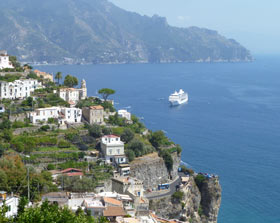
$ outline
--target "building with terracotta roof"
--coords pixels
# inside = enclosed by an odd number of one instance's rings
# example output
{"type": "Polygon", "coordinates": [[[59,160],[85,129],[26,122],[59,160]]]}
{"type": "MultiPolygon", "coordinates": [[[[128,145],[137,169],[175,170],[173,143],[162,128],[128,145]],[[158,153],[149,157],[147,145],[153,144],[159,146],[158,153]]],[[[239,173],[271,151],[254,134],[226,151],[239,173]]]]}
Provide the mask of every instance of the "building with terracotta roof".
{"type": "Polygon", "coordinates": [[[119,207],[107,206],[105,210],[103,212],[103,216],[108,218],[111,221],[116,221],[114,220],[118,217],[122,217],[126,215],[125,211],[124,211],[123,207],[119,207]]]}
{"type": "Polygon", "coordinates": [[[94,106],[86,107],[82,108],[83,116],[86,121],[90,124],[103,124],[104,122],[104,108],[100,105],[96,105],[98,106],[94,106]]]}
{"type": "Polygon", "coordinates": [[[37,76],[38,77],[49,80],[49,81],[53,82],[53,75],[48,73],[44,72],[41,71],[36,69],[36,70],[33,71],[37,76]]]}
{"type": "Polygon", "coordinates": [[[83,79],[81,83],[81,88],[60,88],[58,93],[60,98],[61,98],[69,103],[69,102],[77,104],[78,101],[81,100],[86,99],[87,97],[87,92],[86,81],[83,79]]]}
{"type": "Polygon", "coordinates": [[[105,206],[110,206],[119,207],[123,207],[123,205],[122,201],[112,198],[108,197],[104,197],[103,200],[105,204],[105,206]]]}
{"type": "Polygon", "coordinates": [[[66,169],[62,171],[61,170],[61,174],[69,176],[82,176],[84,175],[82,170],[73,168],[68,168],[66,169]]]}

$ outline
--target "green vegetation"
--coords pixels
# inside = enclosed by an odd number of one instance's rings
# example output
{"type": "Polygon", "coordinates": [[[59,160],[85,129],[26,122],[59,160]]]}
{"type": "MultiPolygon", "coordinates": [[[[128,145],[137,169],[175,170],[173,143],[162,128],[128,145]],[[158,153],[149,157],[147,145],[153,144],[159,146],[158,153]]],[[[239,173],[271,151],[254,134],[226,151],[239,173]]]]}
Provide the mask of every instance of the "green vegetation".
{"type": "Polygon", "coordinates": [[[68,87],[72,87],[71,88],[78,85],[78,79],[76,77],[69,75],[67,75],[64,80],[64,85],[68,87]]]}
{"type": "Polygon", "coordinates": [[[42,205],[40,206],[31,207],[27,208],[25,207],[28,202],[23,198],[21,198],[20,203],[19,213],[14,219],[5,217],[5,213],[8,211],[8,207],[4,205],[0,209],[0,222],[5,223],[45,223],[49,222],[78,223],[92,223],[101,222],[105,223],[104,218],[97,220],[90,216],[85,214],[81,209],[77,209],[76,214],[66,207],[60,207],[56,204],[51,204],[50,205],[48,201],[44,201],[42,205]]]}
{"type": "Polygon", "coordinates": [[[22,76],[19,74],[7,74],[4,76],[0,76],[0,81],[12,82],[16,80],[19,80],[22,76]]]}
{"type": "Polygon", "coordinates": [[[160,149],[159,156],[162,157],[165,163],[167,170],[170,171],[173,169],[173,159],[170,152],[167,150],[163,150],[165,149],[161,150],[160,149]]]}
{"type": "MultiPolygon", "coordinates": [[[[8,192],[9,193],[17,191],[20,195],[27,196],[27,170],[24,165],[21,159],[18,155],[13,154],[11,155],[7,155],[3,156],[0,160],[0,189],[8,192]]],[[[40,200],[41,193],[45,193],[51,191],[55,191],[57,190],[56,186],[52,182],[51,175],[47,172],[43,172],[39,174],[37,173],[31,168],[30,171],[30,182],[31,200],[40,200]]]]}
{"type": "Polygon", "coordinates": [[[194,173],[195,172],[191,169],[186,167],[187,166],[182,165],[180,166],[182,171],[182,172],[187,173],[190,175],[193,175],[194,173]]]}
{"type": "Polygon", "coordinates": [[[153,132],[150,136],[150,139],[149,139],[151,143],[154,147],[158,149],[162,146],[168,146],[172,145],[172,142],[167,138],[163,132],[164,131],[155,131],[157,132],[153,132]]]}
{"type": "Polygon", "coordinates": [[[201,188],[204,182],[205,184],[206,181],[206,177],[204,175],[200,174],[198,174],[195,178],[195,182],[199,189],[201,189],[201,188]]]}
{"type": "Polygon", "coordinates": [[[184,197],[184,193],[181,191],[177,191],[172,195],[172,199],[174,203],[177,203],[182,202],[182,201],[184,197]]]}
{"type": "Polygon", "coordinates": [[[115,90],[107,88],[103,88],[99,90],[98,93],[101,94],[101,95],[105,102],[106,100],[107,102],[108,97],[111,95],[115,94],[115,90]]]}
{"type": "Polygon", "coordinates": [[[57,72],[55,76],[55,80],[56,79],[59,86],[60,83],[61,78],[62,80],[62,73],[61,72],[57,72]]]}
{"type": "Polygon", "coordinates": [[[121,135],[121,140],[126,143],[128,143],[134,138],[134,134],[132,130],[129,128],[125,128],[124,127],[123,132],[121,135]]]}

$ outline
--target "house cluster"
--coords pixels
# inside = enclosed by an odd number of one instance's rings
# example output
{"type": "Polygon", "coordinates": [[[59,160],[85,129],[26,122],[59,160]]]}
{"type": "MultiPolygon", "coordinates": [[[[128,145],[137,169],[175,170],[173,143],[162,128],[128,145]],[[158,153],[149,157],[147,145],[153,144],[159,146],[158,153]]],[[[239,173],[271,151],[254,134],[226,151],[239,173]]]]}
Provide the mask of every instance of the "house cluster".
{"type": "Polygon", "coordinates": [[[82,208],[84,210],[89,210],[92,216],[98,217],[103,216],[107,218],[113,222],[124,222],[127,220],[125,216],[131,216],[129,220],[133,219],[140,222],[144,219],[149,220],[146,222],[157,222],[151,216],[149,210],[149,203],[148,199],[144,195],[144,191],[143,182],[135,178],[127,177],[112,178],[112,192],[88,193],[78,193],[58,192],[54,192],[46,194],[42,197],[42,201],[47,200],[50,202],[59,204],[61,206],[68,206],[71,210],[75,211],[79,208],[82,208]]]}
{"type": "Polygon", "coordinates": [[[42,88],[42,84],[35,79],[19,79],[21,80],[16,80],[12,82],[0,81],[0,100],[5,99],[23,99],[28,97],[31,96],[31,93],[38,89],[42,88]]]}
{"type": "Polygon", "coordinates": [[[14,68],[12,64],[9,59],[9,54],[8,56],[7,51],[3,50],[1,50],[0,53],[0,69],[11,68],[11,69],[14,68]]]}

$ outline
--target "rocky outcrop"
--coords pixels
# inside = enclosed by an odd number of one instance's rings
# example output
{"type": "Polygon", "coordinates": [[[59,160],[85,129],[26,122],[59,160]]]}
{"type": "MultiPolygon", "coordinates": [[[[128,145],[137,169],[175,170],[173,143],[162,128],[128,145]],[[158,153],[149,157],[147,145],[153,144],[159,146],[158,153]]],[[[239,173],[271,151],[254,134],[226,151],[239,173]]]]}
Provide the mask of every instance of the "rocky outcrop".
{"type": "Polygon", "coordinates": [[[188,183],[181,187],[180,191],[183,195],[181,199],[175,198],[171,196],[165,197],[163,198],[150,200],[150,209],[155,212],[157,216],[167,219],[178,219],[182,221],[190,222],[195,223],[213,223],[217,222],[218,213],[221,201],[221,189],[218,178],[214,178],[205,180],[199,189],[195,182],[194,177],[190,177],[188,183]]]}
{"type": "Polygon", "coordinates": [[[170,173],[166,168],[164,160],[160,157],[159,157],[157,153],[148,154],[148,155],[135,159],[131,164],[131,176],[135,177],[140,180],[144,181],[144,188],[146,189],[150,189],[157,188],[158,184],[165,183],[166,183],[177,178],[178,176],[178,171],[177,171],[180,164],[181,157],[175,152],[176,153],[172,153],[173,163],[173,169],[170,173]]]}

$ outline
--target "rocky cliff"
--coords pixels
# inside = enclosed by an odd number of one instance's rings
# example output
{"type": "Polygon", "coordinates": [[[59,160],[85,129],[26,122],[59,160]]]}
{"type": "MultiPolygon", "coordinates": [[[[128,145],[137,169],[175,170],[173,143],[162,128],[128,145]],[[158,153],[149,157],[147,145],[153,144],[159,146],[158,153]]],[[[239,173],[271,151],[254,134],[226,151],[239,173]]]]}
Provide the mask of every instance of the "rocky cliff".
{"type": "MultiPolygon", "coordinates": [[[[171,194],[164,197],[150,199],[150,210],[154,211],[157,216],[168,219],[178,219],[194,223],[213,223],[217,222],[218,214],[221,201],[221,189],[218,177],[208,178],[204,176],[195,174],[192,176],[187,177],[188,181],[181,185],[177,197],[171,194]]],[[[164,161],[156,152],[136,159],[131,164],[131,176],[135,177],[143,181],[145,189],[153,189],[157,188],[157,185],[161,183],[166,183],[179,177],[177,171],[180,164],[181,156],[176,153],[172,153],[173,163],[173,170],[169,173],[165,165],[164,161]]]]}
{"type": "Polygon", "coordinates": [[[150,200],[150,209],[155,212],[157,216],[168,219],[178,219],[182,221],[196,223],[217,223],[218,213],[221,201],[221,189],[218,178],[207,179],[203,183],[199,189],[195,182],[194,177],[190,177],[187,184],[180,188],[180,192],[182,192],[182,198],[176,198],[173,196],[169,196],[162,198],[150,200]]]}
{"type": "Polygon", "coordinates": [[[169,174],[169,172],[166,167],[164,161],[161,157],[159,157],[157,153],[153,153],[136,159],[131,163],[131,176],[135,177],[143,181],[145,189],[149,189],[156,188],[158,184],[165,183],[169,182],[171,180],[175,180],[178,176],[178,171],[177,171],[180,164],[181,157],[177,153],[173,153],[172,155],[173,161],[173,169],[169,174]]]}

